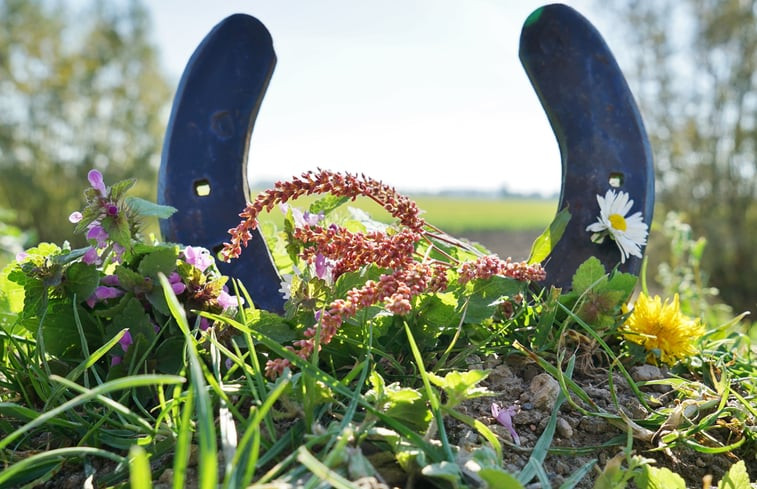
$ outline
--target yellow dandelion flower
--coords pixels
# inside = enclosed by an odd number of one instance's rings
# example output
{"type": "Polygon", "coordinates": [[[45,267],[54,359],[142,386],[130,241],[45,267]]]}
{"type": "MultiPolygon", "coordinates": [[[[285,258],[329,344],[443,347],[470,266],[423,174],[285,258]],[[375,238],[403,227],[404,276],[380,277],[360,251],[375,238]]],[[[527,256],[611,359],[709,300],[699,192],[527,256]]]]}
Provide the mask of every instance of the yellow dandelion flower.
{"type": "Polygon", "coordinates": [[[697,353],[693,342],[704,334],[704,328],[698,319],[693,319],[681,313],[678,294],[675,294],[672,304],[667,300],[663,303],[660,297],[656,295],[652,298],[642,293],[637,300],[624,328],[624,338],[645,347],[647,351],[659,350],[661,360],[669,365],[697,353]]]}

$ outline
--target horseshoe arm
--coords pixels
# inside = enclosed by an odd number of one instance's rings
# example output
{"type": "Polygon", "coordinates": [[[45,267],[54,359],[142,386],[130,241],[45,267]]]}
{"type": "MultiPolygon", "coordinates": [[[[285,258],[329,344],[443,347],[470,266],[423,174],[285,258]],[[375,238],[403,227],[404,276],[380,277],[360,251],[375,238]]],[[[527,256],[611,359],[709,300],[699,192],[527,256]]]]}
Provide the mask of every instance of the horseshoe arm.
{"type": "MultiPolygon", "coordinates": [[[[520,59],[541,102],[558,141],[562,162],[562,186],[558,210],[568,206],[572,216],[563,236],[545,262],[549,284],[568,289],[578,266],[591,256],[597,256],[609,271],[619,263],[619,252],[614,242],[608,238],[601,246],[591,242],[587,226],[596,220],[600,210],[595,196],[604,195],[609,188],[627,192],[634,203],[631,213],[641,210],[645,223],[650,224],[653,216],[654,196],[654,170],[651,150],[639,111],[624,77],[611,52],[599,33],[582,15],[566,5],[552,4],[534,11],[525,22],[520,38],[520,59]]],[[[638,275],[642,260],[632,256],[618,269],[638,275]]]]}
{"type": "MultiPolygon", "coordinates": [[[[220,22],[204,39],[189,60],[178,87],[165,137],[158,183],[158,202],[176,207],[179,211],[169,219],[160,222],[164,240],[206,247],[215,254],[229,238],[228,230],[239,223],[239,214],[248,200],[247,159],[250,137],[257,114],[275,65],[276,59],[270,35],[262,23],[249,15],[235,14],[220,22]]],[[[243,256],[231,263],[217,262],[222,274],[241,279],[258,308],[283,312],[283,300],[278,291],[280,279],[262,235],[257,230],[243,256]]]]}

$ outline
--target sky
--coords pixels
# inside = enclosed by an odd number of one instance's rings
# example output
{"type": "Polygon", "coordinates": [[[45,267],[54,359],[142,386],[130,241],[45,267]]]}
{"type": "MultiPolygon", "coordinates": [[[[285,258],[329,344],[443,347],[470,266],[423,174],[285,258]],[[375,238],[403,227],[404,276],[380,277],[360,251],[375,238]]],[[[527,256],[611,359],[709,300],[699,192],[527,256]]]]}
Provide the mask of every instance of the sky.
{"type": "MultiPolygon", "coordinates": [[[[392,0],[380,2],[349,0],[230,0],[216,1],[159,0],[146,2],[153,16],[154,39],[175,87],[194,49],[214,25],[233,13],[246,13],[258,18],[271,32],[278,61],[251,136],[249,164],[251,184],[282,179],[316,168],[363,173],[405,191],[436,191],[458,189],[554,194],[560,191],[561,171],[559,150],[548,121],[518,59],[518,42],[523,22],[533,10],[547,3],[530,0],[392,0]]],[[[591,13],[589,0],[565,1],[604,30],[591,13]]]]}

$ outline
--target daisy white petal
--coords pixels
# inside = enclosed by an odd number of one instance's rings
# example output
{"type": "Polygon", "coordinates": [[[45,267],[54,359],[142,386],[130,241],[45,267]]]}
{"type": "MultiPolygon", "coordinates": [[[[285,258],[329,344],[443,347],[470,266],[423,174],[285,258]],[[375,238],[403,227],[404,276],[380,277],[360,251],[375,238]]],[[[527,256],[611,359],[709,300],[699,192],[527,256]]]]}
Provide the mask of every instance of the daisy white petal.
{"type": "Polygon", "coordinates": [[[642,257],[641,249],[646,243],[648,228],[647,224],[643,222],[641,211],[628,216],[634,201],[629,198],[629,194],[625,192],[616,192],[610,188],[603,197],[597,194],[597,199],[600,209],[597,221],[587,226],[586,231],[594,233],[591,239],[597,243],[601,243],[605,236],[609,236],[617,243],[621,256],[621,263],[625,262],[630,256],[642,257]]]}

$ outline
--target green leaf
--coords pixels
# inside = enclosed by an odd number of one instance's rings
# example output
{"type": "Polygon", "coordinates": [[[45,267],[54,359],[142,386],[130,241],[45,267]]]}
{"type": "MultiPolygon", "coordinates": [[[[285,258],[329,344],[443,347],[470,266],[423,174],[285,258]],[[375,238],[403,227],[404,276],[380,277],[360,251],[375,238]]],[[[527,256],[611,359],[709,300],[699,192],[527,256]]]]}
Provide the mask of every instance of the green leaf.
{"type": "Polygon", "coordinates": [[[686,489],[686,485],[684,479],[677,474],[666,468],[659,468],[648,465],[644,465],[642,472],[634,479],[640,489],[686,489]]]}
{"type": "Polygon", "coordinates": [[[750,481],[744,461],[740,460],[731,466],[731,467],[719,482],[717,488],[720,489],[751,489],[750,481]]]}
{"type": "Polygon", "coordinates": [[[323,212],[325,215],[331,212],[350,200],[349,197],[331,195],[327,195],[312,203],[309,207],[308,211],[312,214],[317,214],[323,212]]]}
{"type": "Polygon", "coordinates": [[[498,468],[489,467],[481,469],[478,473],[478,476],[486,483],[489,488],[506,489],[524,489],[524,487],[515,477],[503,470],[498,468]]]}
{"type": "Polygon", "coordinates": [[[533,243],[528,263],[532,264],[540,262],[548,257],[562,236],[571,218],[571,215],[567,206],[558,212],[554,219],[547,228],[533,243]]]}
{"type": "Polygon", "coordinates": [[[421,471],[424,476],[446,480],[454,487],[459,487],[459,483],[461,478],[461,471],[459,466],[455,463],[444,461],[442,462],[425,466],[421,471]]]}
{"type": "Polygon", "coordinates": [[[280,315],[263,310],[256,309],[246,311],[248,321],[247,326],[264,334],[282,344],[288,343],[296,339],[297,337],[292,327],[280,315]]]}
{"type": "Polygon", "coordinates": [[[171,206],[157,204],[141,198],[130,196],[125,199],[125,203],[133,210],[141,216],[153,216],[162,219],[167,219],[177,212],[177,209],[171,206]]]}
{"type": "Polygon", "coordinates": [[[110,216],[102,220],[102,227],[108,234],[110,240],[122,246],[127,249],[130,249],[131,245],[131,234],[128,221],[124,213],[120,212],[117,216],[110,216]]]}
{"type": "Polygon", "coordinates": [[[415,307],[419,314],[419,321],[424,322],[433,327],[443,328],[456,327],[460,320],[460,312],[457,311],[458,305],[457,295],[451,293],[438,293],[424,295],[420,297],[420,303],[415,307]]]}
{"type": "Polygon", "coordinates": [[[64,274],[65,278],[64,287],[68,294],[77,296],[77,300],[82,301],[88,298],[95,290],[99,283],[100,278],[100,274],[95,266],[86,264],[81,262],[77,262],[68,267],[64,274]]]}
{"type": "Polygon", "coordinates": [[[574,292],[581,294],[588,289],[601,283],[606,280],[606,270],[598,258],[592,256],[579,266],[572,279],[572,287],[574,292]]]}
{"type": "Polygon", "coordinates": [[[510,278],[499,276],[494,276],[485,280],[475,280],[465,285],[470,294],[468,305],[465,318],[465,323],[480,323],[493,315],[500,299],[505,296],[512,297],[521,292],[524,286],[523,282],[518,281],[510,278]]]}
{"type": "Polygon", "coordinates": [[[447,407],[452,408],[465,400],[485,396],[493,395],[493,393],[482,387],[474,387],[488,376],[488,372],[481,370],[472,369],[464,372],[454,371],[447,373],[443,378],[432,373],[428,374],[430,381],[444,391],[447,396],[447,407]]]}
{"type": "Polygon", "coordinates": [[[144,256],[139,264],[138,269],[139,273],[146,276],[157,278],[159,272],[169,276],[176,268],[176,263],[178,255],[178,249],[172,246],[158,249],[144,256]]]}
{"type": "Polygon", "coordinates": [[[111,200],[118,200],[130,189],[134,186],[136,182],[136,178],[131,178],[114,183],[110,188],[109,196],[111,200]]]}

